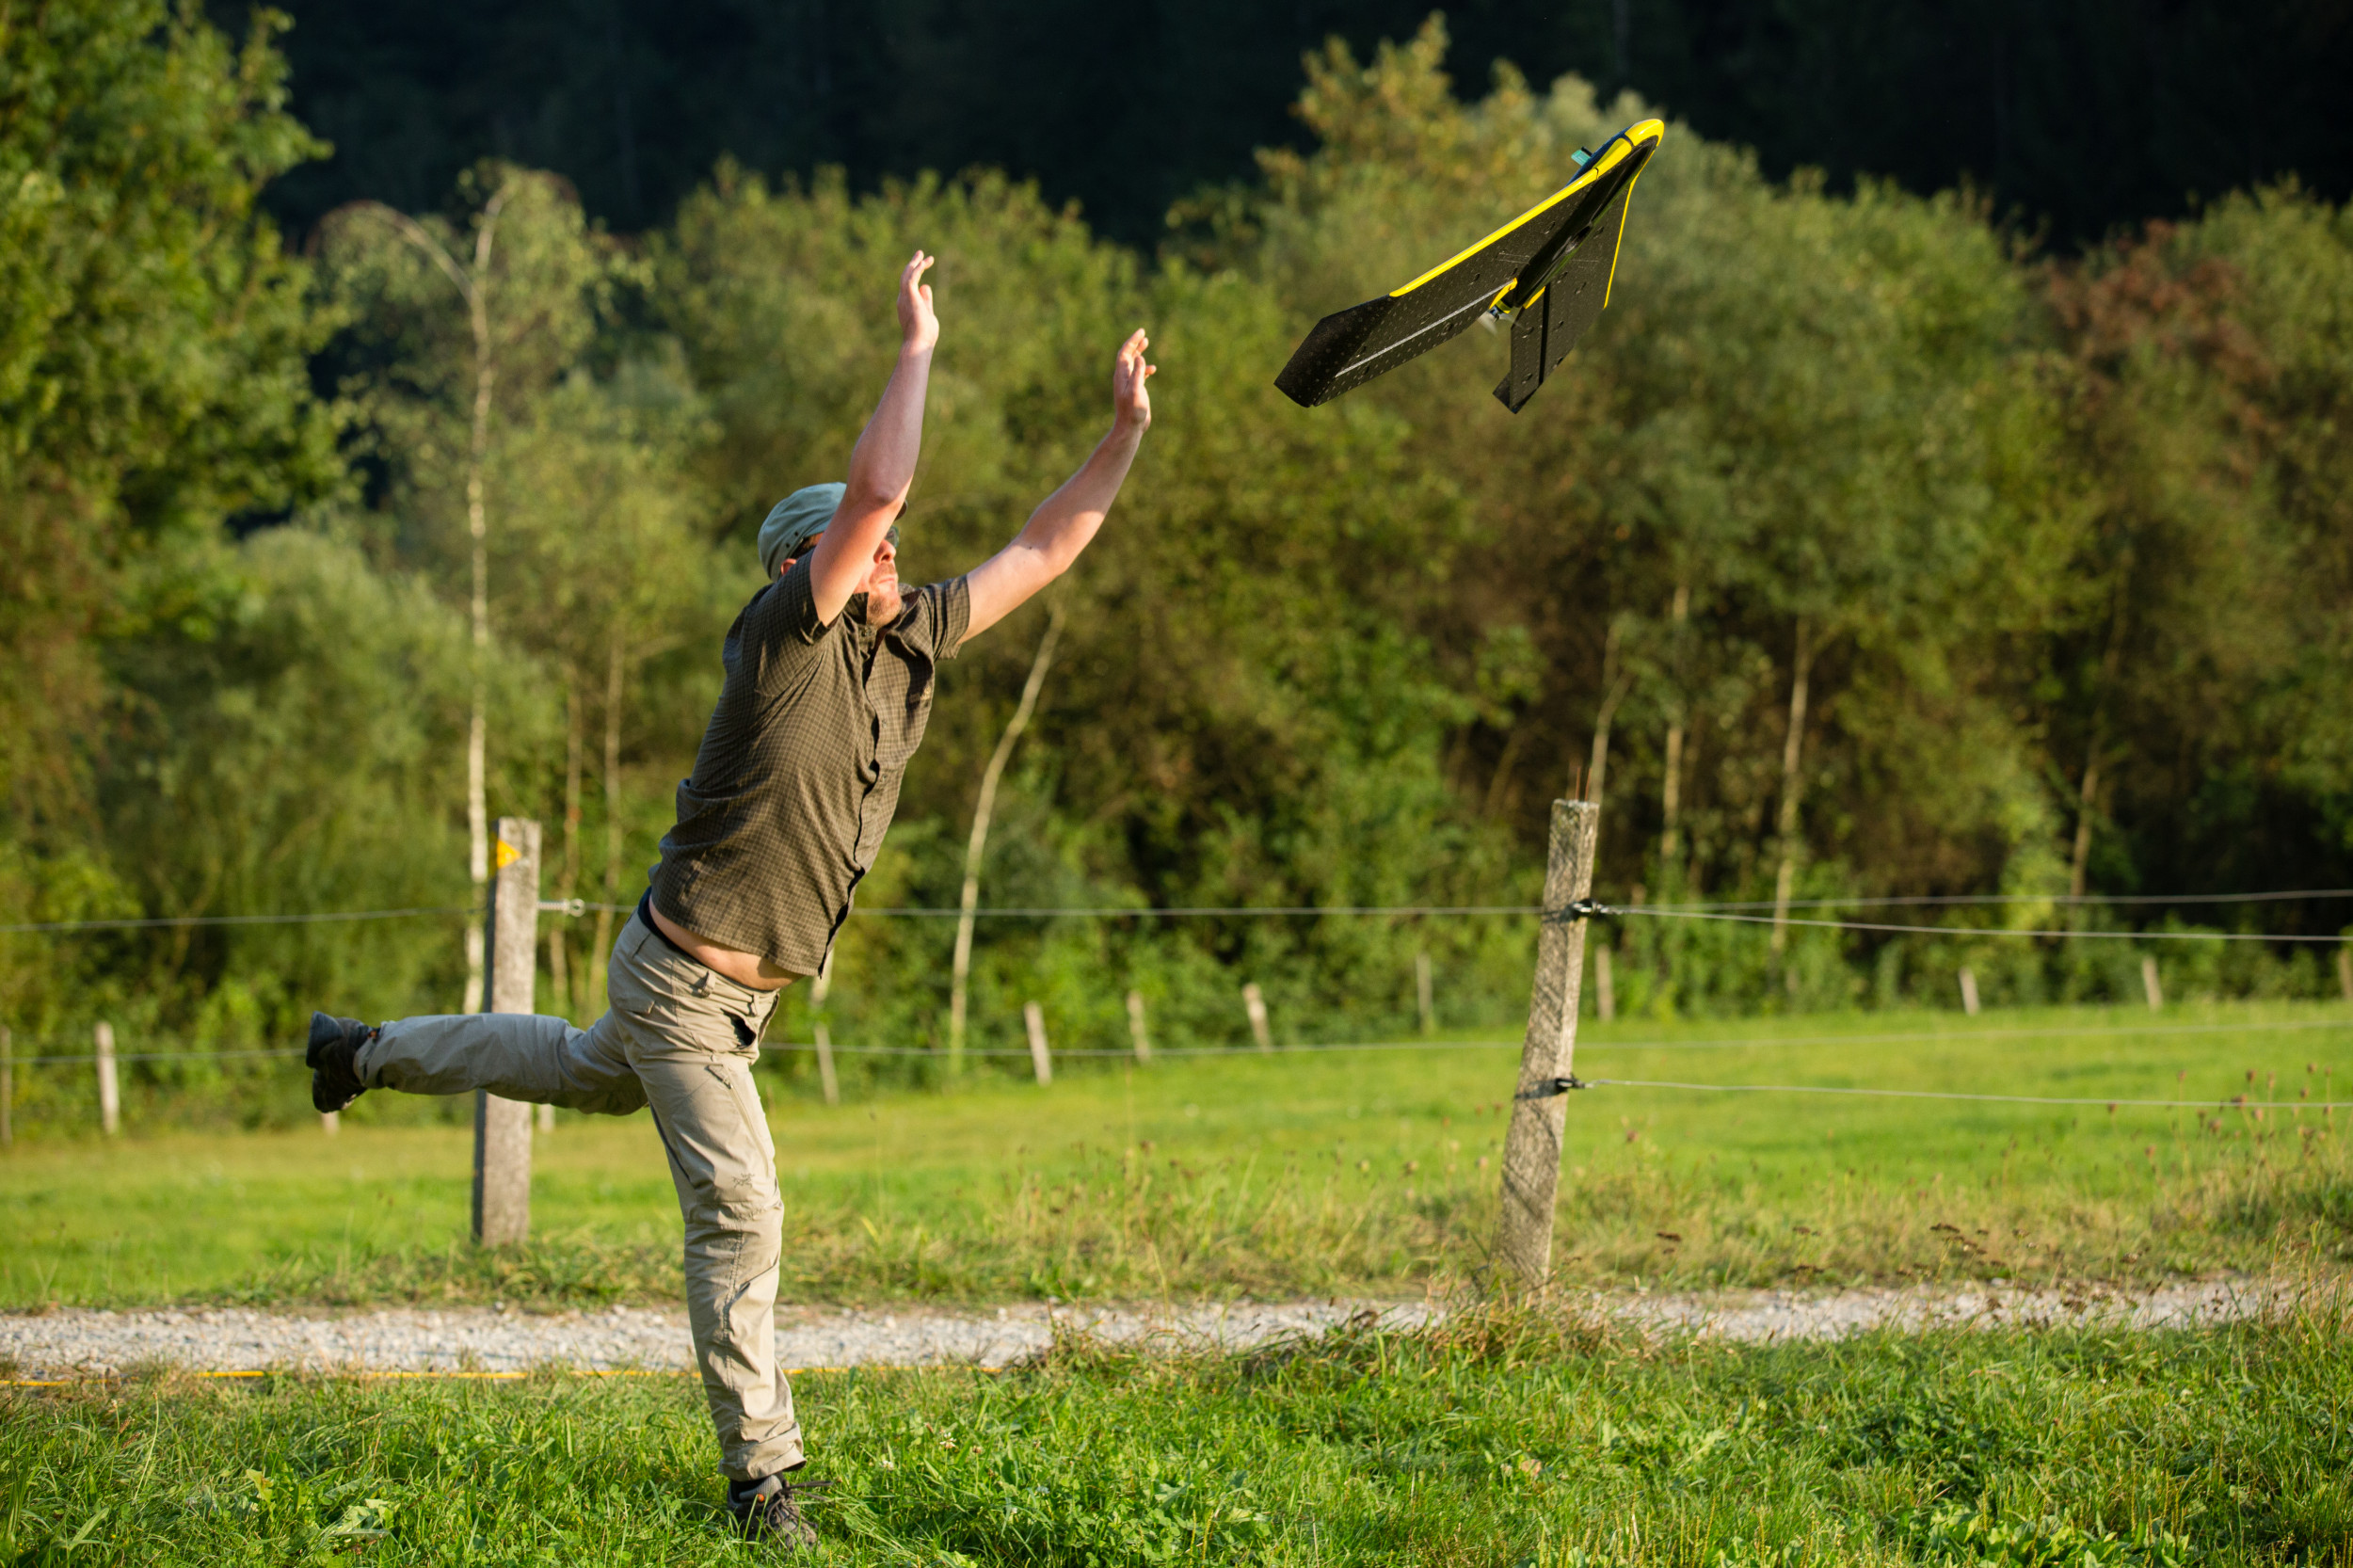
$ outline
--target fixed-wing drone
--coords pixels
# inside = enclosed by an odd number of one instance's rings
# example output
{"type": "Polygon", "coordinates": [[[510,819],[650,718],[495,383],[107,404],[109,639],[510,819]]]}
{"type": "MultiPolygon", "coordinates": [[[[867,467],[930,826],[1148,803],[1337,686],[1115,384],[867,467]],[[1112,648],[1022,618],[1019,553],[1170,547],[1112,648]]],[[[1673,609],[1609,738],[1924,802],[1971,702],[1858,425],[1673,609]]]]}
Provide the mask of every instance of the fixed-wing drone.
{"type": "Polygon", "coordinates": [[[1656,118],[1630,125],[1593,152],[1574,153],[1582,170],[1567,186],[1457,254],[1389,294],[1323,318],[1302,341],[1275,383],[1303,408],[1326,402],[1449,341],[1486,314],[1513,318],[1513,366],[1494,394],[1516,414],[1561,361],[1607,305],[1634,181],[1659,146],[1664,125],[1656,118]]]}

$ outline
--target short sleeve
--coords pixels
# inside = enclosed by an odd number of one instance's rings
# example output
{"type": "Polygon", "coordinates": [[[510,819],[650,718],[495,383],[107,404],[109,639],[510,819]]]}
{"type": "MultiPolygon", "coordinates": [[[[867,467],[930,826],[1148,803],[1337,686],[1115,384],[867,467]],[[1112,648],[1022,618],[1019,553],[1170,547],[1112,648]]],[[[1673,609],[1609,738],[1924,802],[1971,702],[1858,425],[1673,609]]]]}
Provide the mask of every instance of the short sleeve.
{"type": "Polygon", "coordinates": [[[899,619],[888,631],[905,648],[936,663],[954,659],[970,623],[970,597],[968,581],[960,577],[926,585],[911,595],[899,619]]]}
{"type": "Polygon", "coordinates": [[[753,643],[766,647],[788,638],[805,645],[814,644],[828,629],[817,616],[811,575],[812,552],[797,561],[784,575],[762,589],[745,609],[745,630],[753,643]]]}

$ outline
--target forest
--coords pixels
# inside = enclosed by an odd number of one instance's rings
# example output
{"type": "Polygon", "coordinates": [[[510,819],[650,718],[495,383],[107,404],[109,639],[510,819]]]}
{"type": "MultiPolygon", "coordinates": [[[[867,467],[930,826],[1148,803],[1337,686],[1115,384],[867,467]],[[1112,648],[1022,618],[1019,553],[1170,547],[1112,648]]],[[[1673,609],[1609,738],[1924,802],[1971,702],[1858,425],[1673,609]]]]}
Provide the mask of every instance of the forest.
{"type": "MultiPolygon", "coordinates": [[[[1088,0],[511,0],[493,8],[449,0],[286,0],[294,112],[333,149],[273,183],[264,201],[294,233],[354,197],[418,209],[442,201],[458,171],[485,154],[560,172],[575,184],[590,215],[629,232],[665,223],[724,152],[768,172],[838,165],[861,190],[885,178],[992,166],[1035,179],[1049,204],[1079,200],[1096,232],[1149,249],[1162,238],[1168,207],[1201,185],[1250,180],[1257,148],[1309,149],[1314,132],[1293,113],[1301,56],[1337,36],[1361,56],[1423,22],[1428,0],[1168,0],[1110,8],[1088,0]]],[[[2332,200],[2353,192],[2353,120],[2342,107],[2353,69],[2353,9],[2307,0],[1457,0],[1446,8],[1449,70],[1476,88],[1501,58],[1539,84],[1578,73],[1605,104],[1627,89],[1707,137],[1753,148],[1770,178],[1815,167],[1842,191],[1859,175],[1891,178],[1918,194],[1967,184],[2011,220],[2069,248],[2291,173],[2332,200]]],[[[224,24],[243,27],[248,7],[211,0],[224,24]]]]}
{"type": "MultiPolygon", "coordinates": [[[[2190,896],[2353,887],[2353,214],[2282,173],[2062,249],[1977,190],[1786,167],[1676,119],[1638,192],[1609,309],[1562,374],[1516,419],[1490,398],[1503,340],[1481,330],[1329,407],[1301,411],[1271,381],[1308,324],[1402,280],[1565,180],[1570,157],[1653,106],[1577,75],[1451,80],[1442,20],[1396,41],[1314,49],[1292,104],[1299,141],[1177,194],[1156,235],[1109,237],[1020,170],[784,173],[716,152],[659,223],[623,231],[549,168],[487,157],[392,205],[349,193],[292,227],[272,200],[331,151],[295,113],[281,22],[229,27],[159,0],[97,0],[0,18],[0,1015],[20,1057],[81,1050],[103,1017],[136,1049],[135,1094],[290,1116],[298,1094],[208,1096],[275,1067],[192,1053],[281,1048],[313,1006],[374,1016],[460,1007],[476,883],[467,776],[478,764],[488,811],[547,824],[546,897],[633,904],[718,686],[718,640],[760,579],[751,534],[777,495],[839,472],[891,360],[890,281],[916,246],[934,252],[943,337],[902,568],[914,582],[956,575],[1008,538],[1107,424],[1112,350],[1137,325],[1154,337],[1156,427],[1104,535],[1068,580],[955,660],[863,909],[953,907],[979,784],[1053,616],[1062,634],[996,804],[982,905],[1105,908],[1529,904],[1540,886],[1546,804],[1579,783],[1605,803],[1597,892],[1614,904],[1744,900],[1779,913],[1867,899],[2006,894],[2004,904],[1904,915],[1928,923],[2334,935],[2343,902],[2200,903],[2190,896]],[[58,922],[439,910],[376,920],[56,929],[58,922]]],[[[1246,1042],[1238,986],[1257,982],[1280,1040],[1366,1039],[1416,1027],[1415,955],[1430,953],[1444,1027],[1506,1025],[1525,1006],[1529,920],[1302,917],[984,920],[971,982],[974,1044],[1018,1048],[1022,1001],[1040,1000],[1068,1045],[1123,1046],[1131,988],[1168,1044],[1246,1042]]],[[[1913,936],[1626,920],[1610,933],[1625,1015],[1949,1004],[1964,964],[1992,1005],[2138,997],[2133,942],[1913,936]]],[[[945,1036],[951,922],[867,915],[846,928],[827,1004],[837,1037],[918,1050],[871,1070],[921,1077],[945,1036]]],[[[2169,984],[2188,995],[2334,995],[2332,953],[2249,941],[2169,949],[2169,984]]],[[[595,1017],[614,912],[543,919],[542,1007],[595,1017]]],[[[775,1030],[805,1039],[811,1003],[797,985],[775,1030]]]]}

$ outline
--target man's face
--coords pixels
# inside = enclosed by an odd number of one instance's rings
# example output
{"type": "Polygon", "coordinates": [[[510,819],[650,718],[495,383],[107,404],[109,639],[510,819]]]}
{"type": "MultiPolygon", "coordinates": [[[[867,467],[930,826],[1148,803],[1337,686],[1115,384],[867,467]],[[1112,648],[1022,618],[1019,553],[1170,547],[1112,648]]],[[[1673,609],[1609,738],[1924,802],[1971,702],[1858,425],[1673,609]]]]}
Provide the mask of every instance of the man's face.
{"type": "MultiPolygon", "coordinates": [[[[878,543],[867,574],[856,592],[865,596],[865,620],[870,626],[886,626],[896,620],[904,609],[904,601],[895,563],[895,548],[887,536],[878,543]]],[[[804,553],[814,549],[822,534],[813,536],[803,548],[804,553]]],[[[795,563],[788,559],[778,567],[779,578],[795,563]]]]}
{"type": "Polygon", "coordinates": [[[878,543],[867,576],[859,590],[866,595],[866,620],[872,626],[886,626],[896,620],[904,607],[895,563],[895,548],[887,536],[878,543]]]}

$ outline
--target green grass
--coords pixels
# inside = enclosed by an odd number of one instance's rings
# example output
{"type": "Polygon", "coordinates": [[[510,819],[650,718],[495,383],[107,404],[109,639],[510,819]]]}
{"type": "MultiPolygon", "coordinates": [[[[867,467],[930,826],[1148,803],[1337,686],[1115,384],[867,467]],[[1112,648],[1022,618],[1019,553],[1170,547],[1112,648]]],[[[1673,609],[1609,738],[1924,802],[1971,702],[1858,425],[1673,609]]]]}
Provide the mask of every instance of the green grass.
{"type": "MultiPolygon", "coordinates": [[[[904,1091],[828,1110],[793,1076],[763,1074],[788,1203],[787,1298],[808,1302],[1415,1292],[1478,1271],[1492,1225],[1513,1049],[1169,1059],[1141,1070],[1070,1064],[1050,1089],[985,1076],[951,1094],[904,1091]]],[[[1571,1097],[1557,1258],[1572,1281],[1701,1284],[1991,1276],[2128,1278],[2275,1264],[2284,1251],[2353,1261],[2353,1162],[2341,1114],[2032,1106],[1602,1088],[1571,1097]]],[[[534,1244],[485,1255],[464,1244],[471,1133],[456,1127],[371,1125],[372,1096],[331,1143],[317,1131],[22,1143],[0,1161],[0,1305],[215,1301],[676,1300],[679,1220],[650,1122],[567,1116],[536,1154],[534,1244]]],[[[2324,1097],[2339,1070],[2353,1099],[2353,1009],[2281,1003],[2003,1013],[1973,1020],[1929,1013],[1586,1028],[1577,1064],[1586,1077],[1841,1084],[2093,1097],[2324,1097]]]]}
{"type": "MultiPolygon", "coordinates": [[[[1041,1364],[1000,1377],[967,1371],[809,1376],[798,1382],[815,1470],[840,1484],[817,1509],[826,1563],[1100,1565],[1208,1563],[1717,1567],[1884,1562],[2106,1565],[2353,1564],[2353,1345],[2343,1295],[2320,1291],[2290,1321],[2193,1333],[1958,1332],[1772,1347],[1647,1346],[1607,1329],[1527,1310],[1475,1308],[1429,1332],[1345,1334],[1281,1353],[1148,1360],[1067,1341],[1041,1364]]],[[[709,1426],[692,1381],[543,1379],[502,1384],[296,1379],[209,1385],[165,1375],[58,1394],[0,1393],[0,1563],[729,1563],[766,1557],[725,1534],[709,1426]]]]}

